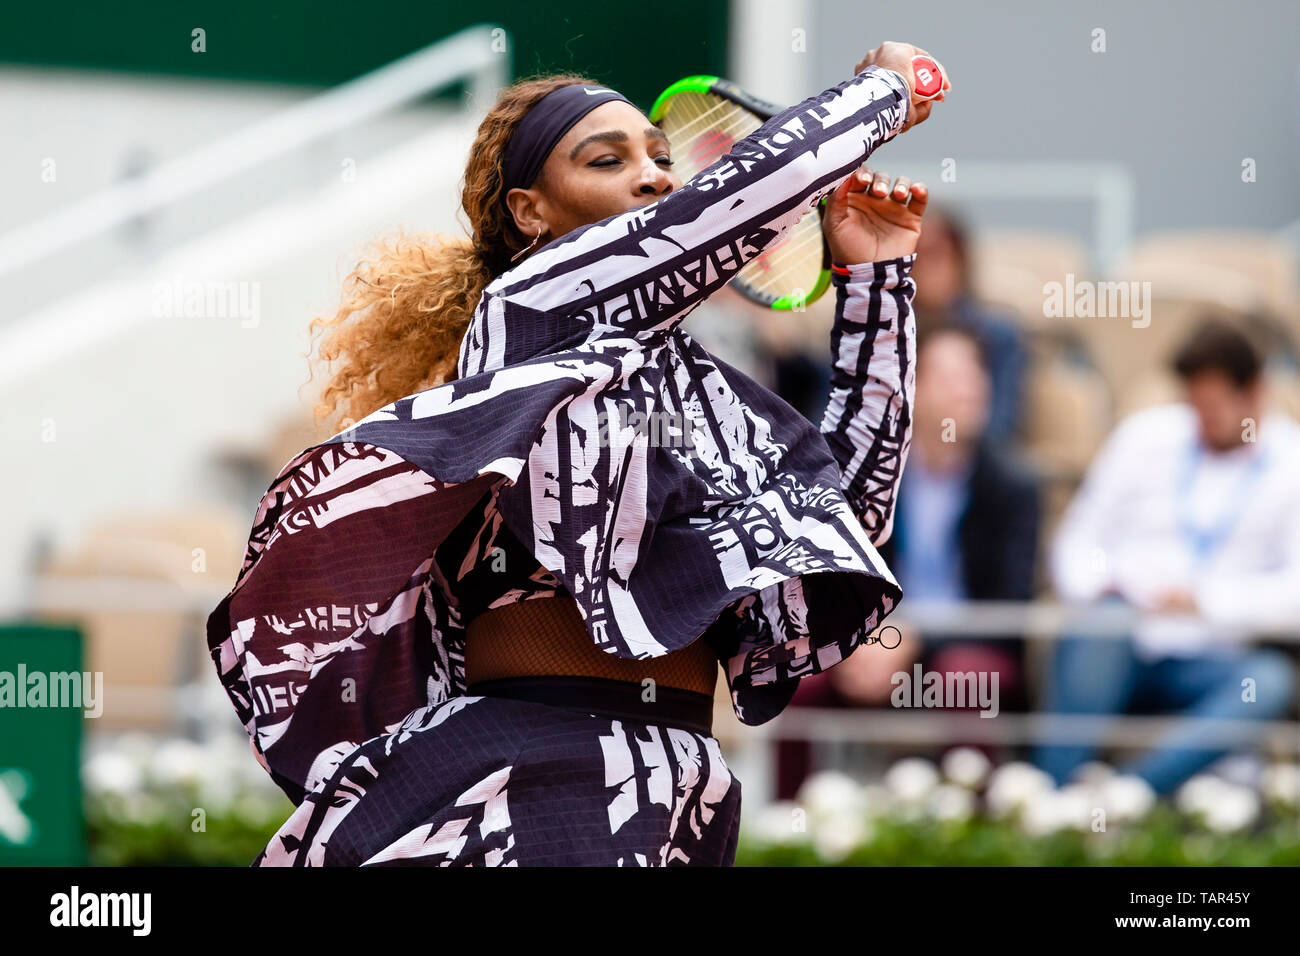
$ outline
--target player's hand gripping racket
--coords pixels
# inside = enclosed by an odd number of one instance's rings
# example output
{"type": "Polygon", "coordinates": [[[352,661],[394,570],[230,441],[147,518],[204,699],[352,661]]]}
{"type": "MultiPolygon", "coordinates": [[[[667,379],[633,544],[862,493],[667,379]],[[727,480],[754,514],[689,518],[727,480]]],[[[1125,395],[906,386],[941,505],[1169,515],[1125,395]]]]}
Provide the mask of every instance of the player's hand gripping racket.
{"type": "MultiPolygon", "coordinates": [[[[685,77],[662,91],[647,117],[668,135],[676,168],[686,183],[731,150],[736,142],[746,137],[785,108],[760,99],[727,80],[709,74],[685,77]]],[[[775,310],[799,310],[818,299],[831,284],[831,256],[822,231],[821,221],[826,198],[819,205],[817,219],[806,215],[784,237],[742,268],[729,283],[735,290],[753,302],[775,310]]],[[[930,100],[940,96],[943,88],[943,71],[932,58],[920,54],[912,59],[914,98],[930,100]]]]}

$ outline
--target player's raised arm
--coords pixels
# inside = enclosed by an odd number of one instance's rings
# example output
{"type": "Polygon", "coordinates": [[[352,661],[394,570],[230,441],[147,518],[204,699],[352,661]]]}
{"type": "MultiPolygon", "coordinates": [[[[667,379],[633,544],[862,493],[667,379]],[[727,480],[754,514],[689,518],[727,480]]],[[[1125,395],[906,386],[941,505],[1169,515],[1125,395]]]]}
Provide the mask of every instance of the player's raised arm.
{"type": "MultiPolygon", "coordinates": [[[[870,53],[854,76],[779,113],[685,185],[653,203],[576,229],[535,253],[488,285],[474,321],[486,341],[494,331],[507,332],[513,310],[525,320],[539,314],[558,316],[619,333],[646,334],[668,329],[777,240],[851,174],[875,148],[924,118],[919,107],[930,103],[915,98],[908,76],[914,48],[904,44],[885,44],[870,53]]],[[[478,371],[470,355],[462,374],[478,371]]]]}
{"type": "Polygon", "coordinates": [[[901,176],[891,189],[888,173],[866,169],[848,179],[833,195],[822,226],[833,255],[832,278],[837,299],[831,338],[832,368],[829,394],[820,429],[842,472],[841,489],[875,545],[883,544],[891,536],[896,496],[910,447],[915,386],[915,321],[911,303],[916,288],[910,272],[929,194],[925,186],[901,176]]]}

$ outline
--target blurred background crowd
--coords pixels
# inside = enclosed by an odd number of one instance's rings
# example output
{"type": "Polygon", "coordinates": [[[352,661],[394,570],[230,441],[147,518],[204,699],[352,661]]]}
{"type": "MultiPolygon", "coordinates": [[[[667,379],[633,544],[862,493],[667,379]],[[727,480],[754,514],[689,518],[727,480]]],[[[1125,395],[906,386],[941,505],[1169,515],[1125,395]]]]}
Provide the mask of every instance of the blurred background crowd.
{"type": "MultiPolygon", "coordinates": [[[[898,708],[899,673],[995,675],[1000,714],[1044,712],[1100,716],[1145,714],[1207,719],[1281,721],[1279,743],[1295,739],[1296,657],[1292,632],[1300,616],[1300,383],[1297,377],[1294,263],[1286,246],[1262,234],[1153,238],[1134,253],[1172,273],[1222,268],[1213,251],[1224,244],[1257,243],[1256,269],[1244,263],[1238,276],[1263,288],[1277,281],[1276,312],[1254,299],[1232,305],[1167,279],[1157,285],[1150,327],[1136,327],[1124,317],[1045,319],[1042,296],[1019,300],[1016,286],[1001,286],[992,248],[981,251],[961,213],[943,207],[929,211],[916,263],[917,376],[912,445],[899,494],[893,535],[880,551],[904,589],[904,603],[889,622],[899,630],[895,647],[874,647],[829,672],[802,680],[794,705],[849,709],[868,722],[872,710],[898,708]],[[1026,613],[1033,602],[1066,602],[1071,611],[1050,635],[1026,613]],[[1000,602],[979,626],[967,627],[972,602],[1000,602]]],[[[751,359],[768,385],[820,425],[828,388],[829,350],[787,341],[788,317],[770,317],[735,295],[728,303],[750,323],[716,312],[711,321],[752,331],[751,359]]],[[[935,741],[943,749],[976,742],[993,760],[1029,759],[1063,785],[1102,749],[1086,735],[1067,744],[1004,736],[963,738],[961,725],[947,724],[935,741]]],[[[1198,725],[1170,731],[1125,766],[1165,795],[1229,751],[1205,746],[1198,725]]],[[[792,798],[819,762],[815,742],[795,739],[779,743],[777,795],[792,798]]],[[[1021,236],[1005,265],[1029,272],[1041,250],[1085,260],[1066,237],[1047,233],[1021,236]]],[[[1048,285],[1062,271],[1045,262],[1034,286],[1048,285]]],[[[964,709],[973,715],[990,708],[972,697],[964,709]]]]}
{"type": "MultiPolygon", "coordinates": [[[[227,7],[195,21],[164,6],[108,16],[90,3],[57,27],[35,9],[12,10],[0,35],[0,100],[9,148],[0,157],[0,263],[8,293],[0,307],[0,408],[12,466],[2,474],[9,530],[0,549],[0,670],[74,660],[104,676],[104,715],[49,727],[0,710],[0,859],[76,859],[86,846],[77,804],[83,790],[99,862],[248,860],[290,809],[256,764],[206,654],[202,624],[236,577],[257,501],[283,464],[313,442],[306,322],[333,309],[357,248],[393,230],[460,233],[458,180],[483,107],[498,86],[534,71],[579,69],[646,107],[669,82],[697,72],[728,76],[764,99],[791,103],[843,80],[864,51],[885,38],[919,43],[943,59],[957,88],[929,123],[882,149],[871,165],[927,182],[933,197],[913,272],[918,335],[913,437],[885,559],[904,590],[892,637],[801,683],[789,712],[761,729],[740,726],[721,690],[715,730],[744,785],[752,841],[779,840],[790,807],[832,805],[838,853],[865,839],[842,815],[872,793],[923,799],[939,818],[976,797],[988,808],[1054,793],[1044,829],[1075,825],[1095,802],[1069,803],[1074,788],[1111,782],[1117,819],[1148,798],[1168,797],[1243,827],[1257,825],[1252,793],[1294,823],[1300,791],[1297,673],[1300,659],[1300,233],[1300,81],[1294,51],[1300,15],[1290,3],[1256,0],[1247,18],[1205,0],[1137,7],[1107,0],[1085,10],[1016,2],[975,10],[951,0],[903,11],[837,0],[666,3],[661,27],[681,40],[651,51],[612,13],[564,2],[545,15],[520,2],[500,0],[477,13],[426,3],[400,31],[330,2],[294,18],[227,7]],[[128,841],[163,841],[164,821],[198,798],[241,834],[228,856],[176,836],[153,856],[128,841]],[[902,684],[932,673],[956,687],[969,675],[994,689],[994,700],[926,703],[902,684]],[[57,853],[41,842],[64,827],[57,853]]],[[[819,424],[829,387],[834,288],[802,313],[769,313],[725,288],[686,320],[691,335],[819,424]]]]}

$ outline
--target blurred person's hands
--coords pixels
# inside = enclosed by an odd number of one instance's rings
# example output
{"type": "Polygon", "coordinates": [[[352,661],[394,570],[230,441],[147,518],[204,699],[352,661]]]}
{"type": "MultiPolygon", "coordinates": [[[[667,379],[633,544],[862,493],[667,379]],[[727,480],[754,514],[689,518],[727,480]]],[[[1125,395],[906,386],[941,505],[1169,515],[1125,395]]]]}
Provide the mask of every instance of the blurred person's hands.
{"type": "Polygon", "coordinates": [[[1162,590],[1156,593],[1147,603],[1147,609],[1156,613],[1179,614],[1193,614],[1198,613],[1199,609],[1195,594],[1187,588],[1176,587],[1162,590]]]}
{"type": "Polygon", "coordinates": [[[858,648],[846,659],[829,669],[828,676],[836,691],[848,701],[863,706],[877,706],[887,703],[894,688],[893,677],[896,672],[908,670],[920,657],[921,645],[919,634],[906,624],[893,625],[901,634],[897,647],[889,648],[879,643],[858,648]]]}
{"type": "Polygon", "coordinates": [[[948,73],[939,61],[925,50],[907,43],[892,41],[886,41],[868,52],[854,69],[855,75],[870,66],[877,66],[896,72],[904,79],[910,93],[910,108],[903,132],[928,118],[935,102],[944,101],[946,91],[951,90],[948,73]],[[918,97],[915,89],[916,83],[912,58],[918,55],[930,57],[938,65],[943,78],[942,88],[935,100],[918,97]]]}
{"type": "Polygon", "coordinates": [[[913,183],[908,177],[899,176],[891,190],[889,173],[862,166],[845,180],[829,197],[823,214],[822,227],[834,263],[842,265],[868,263],[911,254],[916,250],[923,216],[929,196],[927,187],[922,183],[913,183]]]}

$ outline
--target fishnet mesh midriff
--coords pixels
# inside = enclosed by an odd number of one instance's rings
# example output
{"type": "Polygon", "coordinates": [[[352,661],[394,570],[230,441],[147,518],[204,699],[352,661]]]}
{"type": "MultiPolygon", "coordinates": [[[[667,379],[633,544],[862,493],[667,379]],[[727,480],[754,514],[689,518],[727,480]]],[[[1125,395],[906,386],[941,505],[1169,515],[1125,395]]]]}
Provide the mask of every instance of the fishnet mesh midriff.
{"type": "Polygon", "coordinates": [[[698,639],[684,648],[660,657],[636,660],[620,658],[597,647],[587,632],[575,599],[558,593],[552,597],[530,599],[486,610],[470,621],[466,629],[465,663],[467,684],[507,677],[539,675],[573,675],[601,677],[638,683],[649,677],[659,684],[713,695],[718,672],[718,657],[707,641],[698,639]]]}

